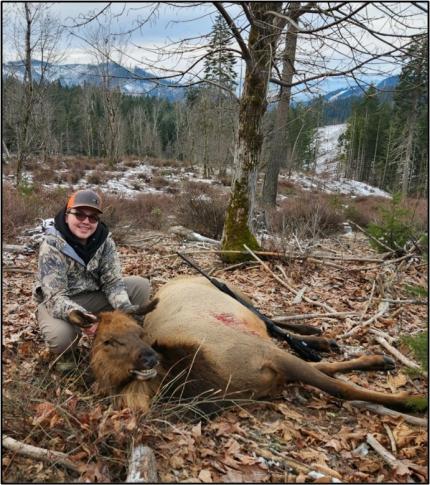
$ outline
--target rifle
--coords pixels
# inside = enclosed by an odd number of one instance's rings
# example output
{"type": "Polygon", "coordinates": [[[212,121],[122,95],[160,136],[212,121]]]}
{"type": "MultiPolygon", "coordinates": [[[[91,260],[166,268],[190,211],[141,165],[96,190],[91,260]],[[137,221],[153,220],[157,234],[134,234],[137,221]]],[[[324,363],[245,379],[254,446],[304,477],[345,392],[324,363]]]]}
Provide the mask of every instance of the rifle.
{"type": "Polygon", "coordinates": [[[211,282],[214,286],[246,307],[264,322],[268,331],[269,335],[280,340],[285,340],[293,350],[297,352],[303,359],[315,362],[319,362],[321,358],[318,353],[311,349],[307,343],[293,336],[283,329],[278,326],[269,318],[256,309],[256,308],[236,294],[225,284],[212,277],[207,274],[192,261],[178,251],[177,253],[186,263],[211,282]]]}

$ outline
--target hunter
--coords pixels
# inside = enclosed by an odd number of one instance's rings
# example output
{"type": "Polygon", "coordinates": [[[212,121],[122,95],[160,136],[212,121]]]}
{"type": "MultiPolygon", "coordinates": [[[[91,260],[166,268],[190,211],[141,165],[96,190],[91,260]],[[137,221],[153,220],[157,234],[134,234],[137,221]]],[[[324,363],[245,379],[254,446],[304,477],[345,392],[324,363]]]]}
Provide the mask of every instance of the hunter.
{"type": "Polygon", "coordinates": [[[139,276],[123,277],[115,243],[105,223],[99,219],[102,213],[102,199],[94,190],[79,190],[71,195],[66,205],[56,214],[54,227],[48,228],[39,250],[38,271],[33,294],[37,303],[37,319],[43,337],[56,360],[55,368],[65,373],[76,367],[77,345],[83,331],[90,335],[94,334],[97,326],[97,312],[119,309],[129,312],[143,306],[150,300],[150,284],[148,280],[139,276]],[[82,329],[71,321],[71,310],[77,310],[83,313],[94,325],[87,329],[82,329]]]}

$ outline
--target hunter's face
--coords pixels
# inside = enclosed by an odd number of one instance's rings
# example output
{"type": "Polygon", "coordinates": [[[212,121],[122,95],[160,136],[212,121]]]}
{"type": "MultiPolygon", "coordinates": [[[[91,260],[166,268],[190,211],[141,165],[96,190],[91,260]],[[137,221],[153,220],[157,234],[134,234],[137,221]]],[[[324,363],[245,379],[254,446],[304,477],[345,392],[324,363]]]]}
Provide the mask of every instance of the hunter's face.
{"type": "Polygon", "coordinates": [[[87,240],[93,235],[97,228],[99,220],[98,219],[98,212],[91,208],[80,207],[71,209],[66,215],[65,221],[73,235],[74,235],[84,244],[86,244],[87,240]]]}

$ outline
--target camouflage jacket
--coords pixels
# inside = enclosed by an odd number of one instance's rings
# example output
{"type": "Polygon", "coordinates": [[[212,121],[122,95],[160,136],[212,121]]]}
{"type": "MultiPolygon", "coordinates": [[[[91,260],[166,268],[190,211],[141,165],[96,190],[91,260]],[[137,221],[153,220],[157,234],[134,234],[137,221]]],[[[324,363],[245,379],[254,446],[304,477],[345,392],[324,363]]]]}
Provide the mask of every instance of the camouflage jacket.
{"type": "Polygon", "coordinates": [[[33,297],[37,303],[43,303],[53,317],[66,320],[70,311],[76,309],[83,311],[88,311],[70,299],[77,294],[97,291],[103,291],[112,307],[116,309],[131,305],[122,277],[120,264],[115,244],[110,233],[107,238],[98,249],[86,266],[84,262],[71,246],[66,242],[59,231],[54,228],[49,228],[39,250],[38,270],[33,292],[33,297]]]}

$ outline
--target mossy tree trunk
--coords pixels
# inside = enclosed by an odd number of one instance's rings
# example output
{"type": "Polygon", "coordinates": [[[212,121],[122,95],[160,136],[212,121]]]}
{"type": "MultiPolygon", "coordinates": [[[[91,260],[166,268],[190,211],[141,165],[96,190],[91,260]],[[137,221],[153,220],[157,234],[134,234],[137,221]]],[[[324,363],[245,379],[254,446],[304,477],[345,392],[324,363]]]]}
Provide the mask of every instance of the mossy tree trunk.
{"type": "MultiPolygon", "coordinates": [[[[275,28],[276,17],[268,11],[280,12],[281,2],[250,2],[248,8],[252,20],[247,47],[249,56],[246,60],[246,69],[243,92],[240,101],[238,136],[235,143],[234,162],[235,171],[232,183],[230,199],[223,230],[222,245],[222,250],[244,250],[243,245],[245,244],[252,249],[258,249],[259,245],[253,233],[252,222],[255,203],[258,165],[263,140],[262,129],[262,120],[267,107],[267,91],[279,30],[275,28]]],[[[235,262],[248,258],[244,255],[229,253],[222,253],[222,259],[227,262],[235,262]]]]}

